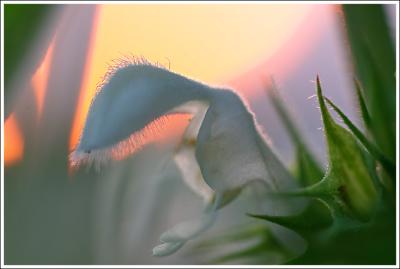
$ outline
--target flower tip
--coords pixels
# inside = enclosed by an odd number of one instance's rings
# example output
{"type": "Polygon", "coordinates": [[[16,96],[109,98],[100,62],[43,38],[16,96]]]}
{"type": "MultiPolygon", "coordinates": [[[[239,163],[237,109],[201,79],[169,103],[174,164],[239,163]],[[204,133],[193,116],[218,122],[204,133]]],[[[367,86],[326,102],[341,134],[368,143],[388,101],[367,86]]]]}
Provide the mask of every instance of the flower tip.
{"type": "Polygon", "coordinates": [[[157,246],[153,248],[152,253],[153,256],[161,257],[170,255],[174,253],[178,250],[183,246],[184,242],[167,242],[169,243],[164,243],[157,246]]]}
{"type": "Polygon", "coordinates": [[[79,149],[75,149],[69,156],[69,160],[72,167],[76,167],[83,163],[84,161],[88,159],[90,153],[79,149]]]}
{"type": "Polygon", "coordinates": [[[77,168],[84,164],[90,165],[88,166],[94,165],[95,169],[99,171],[101,167],[105,165],[107,163],[113,158],[111,150],[106,148],[107,149],[94,150],[82,149],[82,147],[78,146],[70,153],[69,158],[69,163],[71,168],[77,168]]]}

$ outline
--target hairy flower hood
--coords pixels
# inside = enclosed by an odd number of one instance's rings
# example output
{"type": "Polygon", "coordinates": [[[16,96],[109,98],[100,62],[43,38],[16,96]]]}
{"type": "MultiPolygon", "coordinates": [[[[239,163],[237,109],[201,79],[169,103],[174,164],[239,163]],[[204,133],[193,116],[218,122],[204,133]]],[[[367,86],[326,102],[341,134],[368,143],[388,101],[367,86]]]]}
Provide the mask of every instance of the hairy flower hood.
{"type": "MultiPolygon", "coordinates": [[[[190,231],[185,235],[161,237],[164,244],[155,249],[155,255],[168,255],[182,246],[185,241],[191,239],[211,223],[215,216],[214,211],[234,198],[245,186],[254,181],[263,182],[268,191],[280,191],[295,188],[295,181],[270,149],[256,123],[253,115],[240,97],[231,90],[213,88],[169,71],[142,61],[128,64],[112,70],[105,79],[92,103],[79,144],[71,155],[72,164],[77,165],[87,162],[102,162],[110,159],[111,155],[123,151],[140,148],[143,144],[142,139],[152,130],[150,125],[168,115],[176,113],[191,113],[193,117],[183,136],[182,140],[175,153],[174,159],[181,172],[183,179],[192,190],[204,198],[208,205],[205,216],[172,229],[172,231],[190,231]],[[165,242],[165,238],[181,238],[172,242],[165,242]],[[198,228],[189,230],[188,225],[198,228]]],[[[285,203],[279,208],[281,214],[289,214],[296,206],[285,203]]]]}

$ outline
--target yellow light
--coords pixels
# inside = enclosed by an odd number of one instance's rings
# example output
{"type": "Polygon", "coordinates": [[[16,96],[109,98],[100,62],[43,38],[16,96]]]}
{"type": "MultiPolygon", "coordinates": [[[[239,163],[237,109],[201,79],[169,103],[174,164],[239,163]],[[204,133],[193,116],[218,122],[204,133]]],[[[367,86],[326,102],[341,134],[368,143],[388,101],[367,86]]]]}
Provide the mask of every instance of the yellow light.
{"type": "Polygon", "coordinates": [[[223,83],[257,63],[268,58],[287,41],[298,25],[310,10],[311,6],[296,5],[292,6],[284,5],[267,5],[263,4],[253,5],[219,5],[209,4],[207,5],[107,5],[101,6],[96,42],[94,50],[92,80],[89,86],[94,86],[107,69],[107,63],[116,58],[131,54],[144,57],[153,62],[159,62],[167,66],[171,63],[171,70],[210,83],[223,83]]]}

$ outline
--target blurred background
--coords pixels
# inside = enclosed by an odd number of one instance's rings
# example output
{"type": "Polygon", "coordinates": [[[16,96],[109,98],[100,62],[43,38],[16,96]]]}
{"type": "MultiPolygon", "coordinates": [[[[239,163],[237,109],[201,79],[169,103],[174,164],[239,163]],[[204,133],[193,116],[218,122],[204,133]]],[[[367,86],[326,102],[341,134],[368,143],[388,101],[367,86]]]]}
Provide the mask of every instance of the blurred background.
{"type": "MultiPolygon", "coordinates": [[[[332,99],[356,124],[360,123],[352,89],[353,76],[348,45],[344,31],[345,26],[340,6],[324,4],[307,5],[301,4],[188,4],[22,5],[4,4],[4,148],[5,264],[203,264],[218,253],[198,252],[191,250],[192,241],[176,254],[165,258],[151,257],[151,250],[158,242],[159,235],[176,223],[201,213],[202,201],[183,184],[176,168],[170,160],[173,149],[187,123],[187,118],[178,116],[170,120],[162,132],[163,138],[151,143],[140,152],[121,161],[110,164],[99,172],[88,169],[71,170],[68,163],[68,155],[77,143],[91,100],[102,77],[116,59],[128,56],[141,56],[152,62],[161,64],[173,71],[214,86],[232,88],[246,100],[267,135],[274,150],[289,168],[293,160],[293,147],[266,94],[271,76],[276,81],[280,93],[308,144],[322,164],[326,163],[324,139],[321,129],[322,125],[315,98],[315,78],[318,73],[324,87],[324,94],[332,99]]],[[[204,236],[211,238],[231,226],[246,225],[257,220],[250,220],[244,214],[254,202],[244,193],[238,200],[223,210],[217,222],[204,236]]],[[[395,5],[384,6],[395,39],[395,5]]],[[[281,245],[297,239],[275,227],[281,245]]],[[[266,261],[272,264],[284,261],[284,257],[271,254],[266,261]]],[[[249,263],[244,256],[235,263],[249,263]]],[[[236,249],[244,246],[229,246],[236,249]]]]}

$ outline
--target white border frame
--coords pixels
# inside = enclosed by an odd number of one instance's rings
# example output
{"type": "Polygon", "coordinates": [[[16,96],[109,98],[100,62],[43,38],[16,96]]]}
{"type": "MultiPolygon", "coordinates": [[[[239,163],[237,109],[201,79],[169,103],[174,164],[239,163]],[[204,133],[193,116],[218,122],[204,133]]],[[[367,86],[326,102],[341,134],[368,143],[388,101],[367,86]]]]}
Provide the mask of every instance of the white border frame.
{"type": "MultiPolygon", "coordinates": [[[[346,268],[399,268],[399,186],[397,186],[396,201],[397,206],[396,219],[396,248],[397,252],[396,257],[396,265],[379,266],[373,265],[354,266],[328,265],[321,266],[281,265],[276,265],[272,266],[264,265],[251,265],[247,266],[239,265],[206,265],[202,266],[198,265],[120,265],[116,266],[108,265],[22,265],[5,265],[4,262],[4,130],[4,79],[1,79],[1,150],[1,244],[1,268],[161,268],[254,268],[346,268]]],[[[255,4],[343,4],[396,4],[396,25],[398,31],[399,24],[399,3],[396,1],[267,1],[173,1],[1,1],[1,77],[4,78],[4,5],[7,4],[98,4],[176,4],[184,5],[191,4],[223,4],[227,5],[232,4],[244,4],[248,5],[255,4]]],[[[396,32],[396,120],[396,160],[399,160],[399,72],[399,31],[396,32]]],[[[396,164],[396,173],[397,185],[399,184],[399,166],[396,164]]]]}

